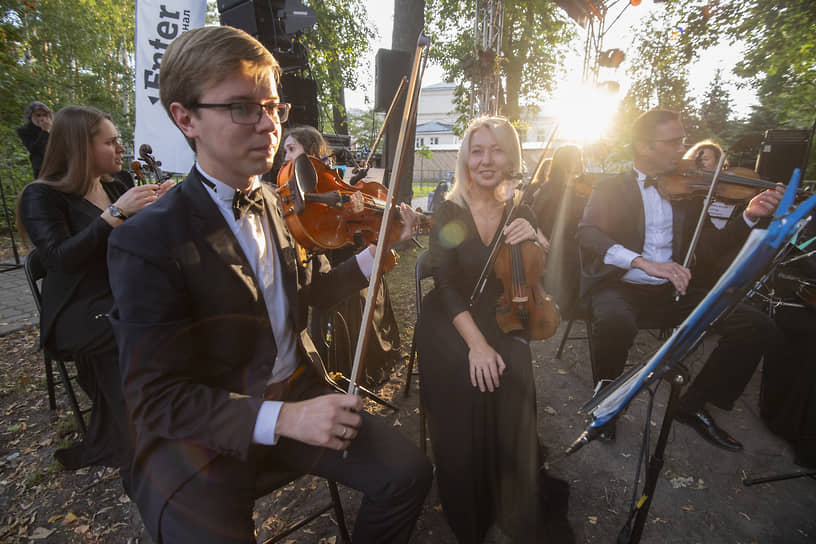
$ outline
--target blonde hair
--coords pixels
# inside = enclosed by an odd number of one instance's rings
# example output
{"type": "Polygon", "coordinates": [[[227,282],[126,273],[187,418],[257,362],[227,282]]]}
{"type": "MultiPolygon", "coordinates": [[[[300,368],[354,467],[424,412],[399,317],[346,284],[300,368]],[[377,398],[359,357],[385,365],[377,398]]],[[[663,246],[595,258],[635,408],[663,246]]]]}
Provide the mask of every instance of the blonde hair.
{"type": "MultiPolygon", "coordinates": [[[[266,81],[271,76],[276,83],[280,75],[280,66],[272,54],[256,39],[244,31],[226,26],[209,26],[189,30],[171,42],[162,58],[160,77],[160,96],[162,104],[172,120],[170,105],[175,102],[190,110],[195,110],[195,105],[206,90],[237,74],[243,74],[254,78],[258,82],[266,81]]],[[[195,150],[195,142],[187,137],[188,144],[195,150]]]]}
{"type": "Polygon", "coordinates": [[[471,181],[468,166],[468,160],[471,139],[474,132],[483,128],[491,132],[500,147],[510,159],[511,174],[522,173],[522,156],[520,140],[516,131],[506,118],[500,117],[482,116],[471,121],[464,134],[457,159],[453,188],[446,198],[462,205],[469,205],[471,196],[471,181]]]}
{"type": "MultiPolygon", "coordinates": [[[[701,168],[702,166],[702,154],[705,149],[709,149],[715,154],[715,160],[719,160],[723,152],[721,147],[711,139],[707,139],[696,143],[691,148],[687,150],[682,159],[690,160],[694,160],[696,167],[701,168]]],[[[726,168],[727,164],[723,166],[726,168]]]]}

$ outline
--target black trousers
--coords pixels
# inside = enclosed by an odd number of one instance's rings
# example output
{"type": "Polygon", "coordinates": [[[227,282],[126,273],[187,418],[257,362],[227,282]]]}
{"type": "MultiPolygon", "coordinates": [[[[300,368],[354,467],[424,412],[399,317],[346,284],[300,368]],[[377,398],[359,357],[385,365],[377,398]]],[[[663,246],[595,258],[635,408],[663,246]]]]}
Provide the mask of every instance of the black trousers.
{"type": "MultiPolygon", "coordinates": [[[[670,285],[650,286],[617,282],[600,289],[591,295],[593,371],[595,381],[616,378],[621,374],[635,336],[640,328],[660,328],[677,326],[708,293],[702,289],[691,289],[676,303],[673,299],[674,288],[670,285]]],[[[724,409],[730,410],[747,385],[764,353],[779,342],[779,335],[773,322],[766,314],[754,307],[740,303],[733,311],[714,331],[720,335],[719,342],[702,369],[681,399],[681,408],[687,410],[701,409],[706,401],[724,409]]]]}
{"type": "MultiPolygon", "coordinates": [[[[363,413],[363,422],[358,435],[352,442],[346,459],[342,459],[342,452],[308,445],[282,437],[276,446],[257,446],[252,448],[249,462],[243,462],[234,457],[220,456],[176,492],[165,507],[160,520],[160,543],[204,542],[218,544],[255,542],[252,515],[256,492],[255,484],[258,474],[267,471],[293,471],[321,476],[363,492],[364,496],[353,531],[353,542],[373,542],[407,543],[432,481],[432,468],[426,457],[400,433],[379,418],[363,413]]],[[[291,400],[310,398],[330,391],[308,372],[287,398],[291,400]]]]}

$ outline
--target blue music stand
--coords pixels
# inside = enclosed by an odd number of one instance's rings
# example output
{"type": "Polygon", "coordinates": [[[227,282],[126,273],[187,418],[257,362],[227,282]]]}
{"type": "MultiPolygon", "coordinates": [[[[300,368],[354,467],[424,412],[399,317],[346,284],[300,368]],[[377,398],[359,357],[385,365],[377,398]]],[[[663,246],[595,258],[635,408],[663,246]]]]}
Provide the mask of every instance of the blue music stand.
{"type": "MultiPolygon", "coordinates": [[[[787,244],[804,225],[804,221],[816,206],[816,195],[812,196],[793,210],[794,199],[801,177],[801,171],[795,170],[772,222],[766,230],[754,229],[736,258],[714,287],[649,361],[621,376],[593,397],[582,409],[589,421],[587,428],[567,450],[567,454],[573,453],[599,435],[602,427],[623,410],[639,391],[658,380],[684,359],[704,338],[706,334],[730,313],[779,255],[784,251],[787,244]]],[[[685,379],[678,373],[671,381],[671,391],[655,452],[649,460],[643,491],[618,537],[618,544],[639,542],[663,463],[663,455],[674,416],[674,405],[685,379]]]]}

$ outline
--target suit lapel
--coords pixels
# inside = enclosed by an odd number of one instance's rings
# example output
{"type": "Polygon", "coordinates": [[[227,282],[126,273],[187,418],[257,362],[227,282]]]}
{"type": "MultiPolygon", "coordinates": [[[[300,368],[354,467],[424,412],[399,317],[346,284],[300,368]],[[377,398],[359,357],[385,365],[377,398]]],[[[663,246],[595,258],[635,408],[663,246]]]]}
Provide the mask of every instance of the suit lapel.
{"type": "Polygon", "coordinates": [[[642,251],[645,240],[645,210],[641,192],[637,182],[637,175],[635,171],[630,171],[622,189],[621,197],[624,201],[623,209],[628,211],[625,213],[631,213],[635,221],[635,229],[637,234],[639,246],[639,251],[642,251]]]}
{"type": "Polygon", "coordinates": [[[261,186],[270,227],[277,247],[277,255],[280,260],[286,296],[290,302],[290,312],[296,324],[298,321],[297,295],[299,278],[298,273],[298,262],[297,245],[293,239],[282,215],[280,201],[278,194],[269,184],[261,182],[261,186]]]}
{"type": "Polygon", "coordinates": [[[256,300],[261,298],[260,288],[249,264],[237,240],[204,186],[195,166],[184,181],[182,188],[190,203],[192,228],[194,232],[200,233],[201,239],[221,261],[233,271],[240,282],[244,284],[256,300]]]}

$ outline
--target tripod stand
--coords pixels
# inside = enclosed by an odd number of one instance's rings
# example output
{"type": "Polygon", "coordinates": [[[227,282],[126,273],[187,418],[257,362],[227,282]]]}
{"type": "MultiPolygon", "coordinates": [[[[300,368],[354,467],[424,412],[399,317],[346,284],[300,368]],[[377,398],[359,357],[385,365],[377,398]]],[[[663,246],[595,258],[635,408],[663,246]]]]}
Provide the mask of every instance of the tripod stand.
{"type": "Polygon", "coordinates": [[[2,200],[3,209],[7,228],[9,233],[15,263],[0,263],[0,272],[5,272],[21,268],[22,266],[16,244],[11,220],[8,207],[6,201],[5,193],[2,178],[0,178],[0,197],[2,200]]]}

